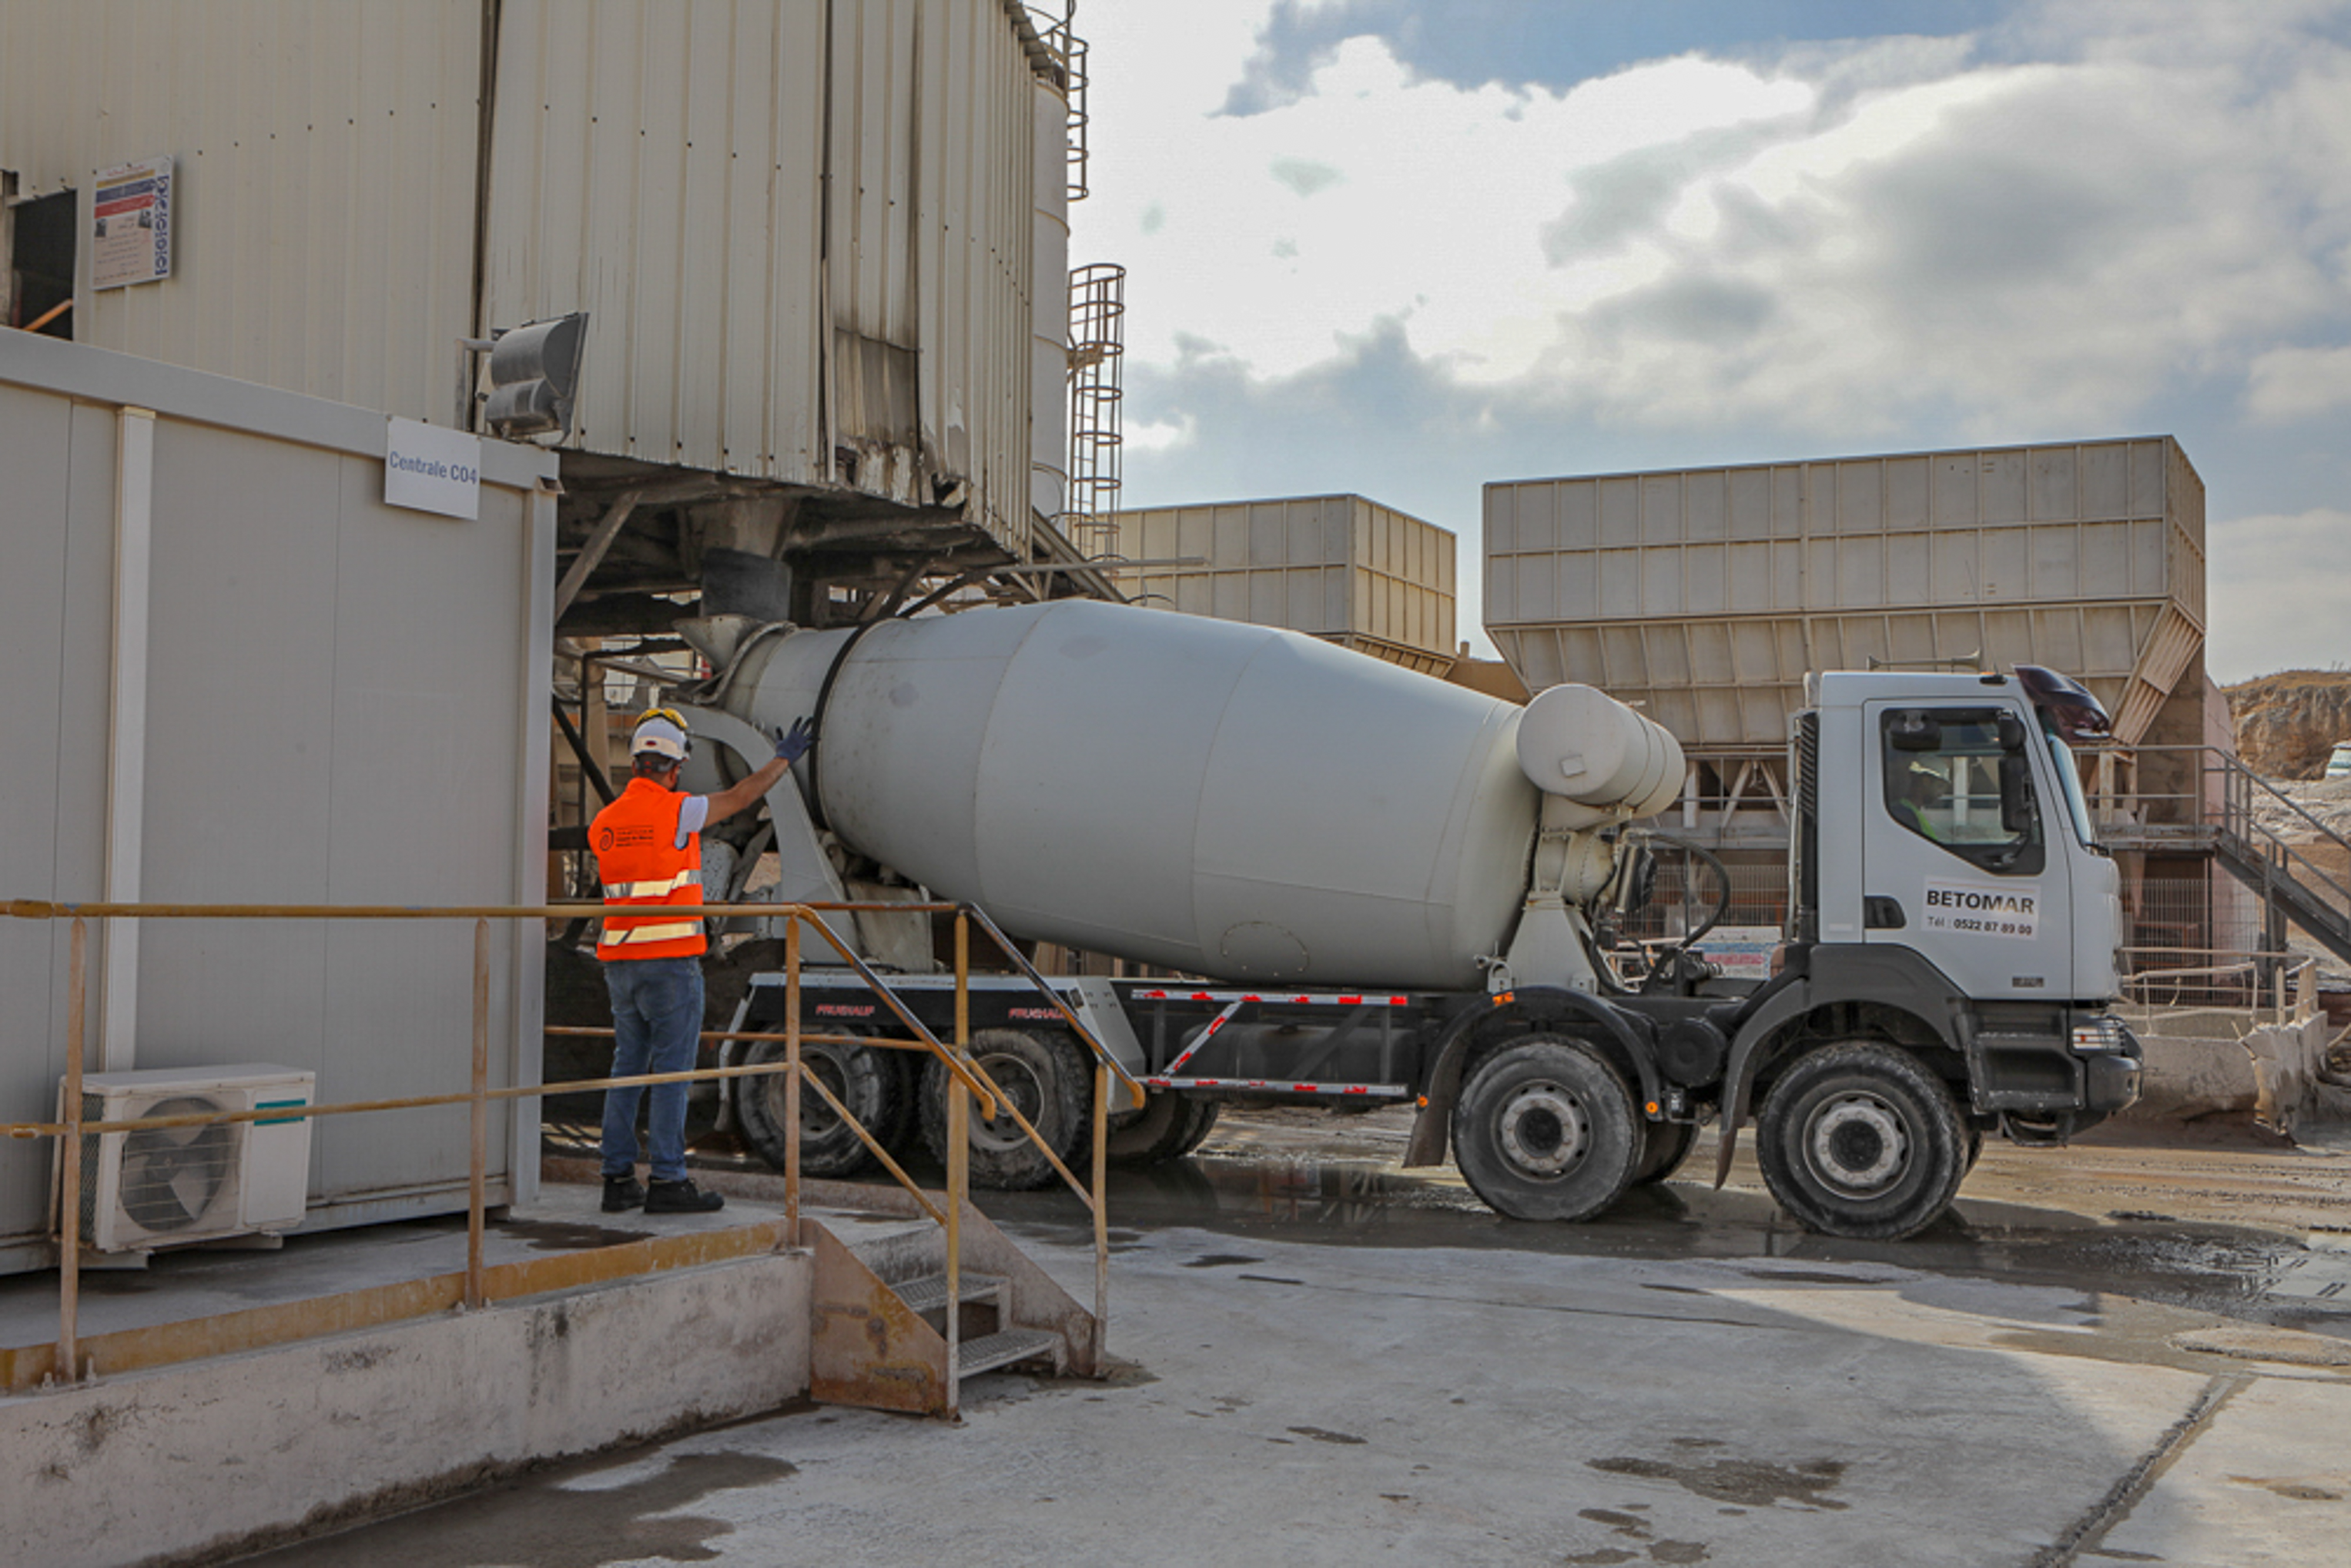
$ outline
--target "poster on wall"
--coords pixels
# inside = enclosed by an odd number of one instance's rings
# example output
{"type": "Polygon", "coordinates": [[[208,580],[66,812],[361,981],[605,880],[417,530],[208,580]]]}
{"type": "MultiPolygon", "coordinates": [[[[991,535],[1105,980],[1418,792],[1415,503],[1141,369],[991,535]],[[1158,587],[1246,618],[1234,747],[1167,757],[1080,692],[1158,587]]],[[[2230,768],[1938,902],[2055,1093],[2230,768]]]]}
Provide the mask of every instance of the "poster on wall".
{"type": "Polygon", "coordinates": [[[100,289],[160,280],[171,275],[172,259],[173,190],[172,160],[167,156],[124,164],[99,173],[93,182],[93,229],[91,256],[91,287],[100,289]]]}

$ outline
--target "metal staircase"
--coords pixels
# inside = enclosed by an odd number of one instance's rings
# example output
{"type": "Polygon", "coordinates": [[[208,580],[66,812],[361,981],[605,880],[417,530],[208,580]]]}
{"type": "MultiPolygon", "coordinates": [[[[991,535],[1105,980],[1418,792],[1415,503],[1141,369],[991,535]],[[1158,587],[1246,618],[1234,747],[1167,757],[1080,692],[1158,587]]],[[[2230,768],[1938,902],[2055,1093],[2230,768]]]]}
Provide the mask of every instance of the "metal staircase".
{"type": "Polygon", "coordinates": [[[2146,799],[2120,815],[2100,821],[2100,841],[2112,849],[2210,854],[2233,877],[2262,898],[2271,936],[2282,948],[2284,924],[2294,925],[2335,958],[2351,965],[2351,887],[2312,856],[2314,847],[2351,869],[2351,843],[2244,765],[2234,754],[2213,747],[2159,748],[2162,752],[2195,759],[2199,786],[2192,794],[2146,799]],[[2289,841],[2265,817],[2292,823],[2299,841],[2289,841]],[[2141,821],[2147,816],[2173,816],[2181,821],[2141,821]]]}
{"type": "Polygon", "coordinates": [[[944,1231],[912,1209],[904,1219],[881,1218],[872,1211],[894,1197],[883,1188],[852,1188],[862,1213],[809,1213],[803,1219],[805,1241],[814,1254],[810,1397],[820,1403],[930,1415],[949,1414],[958,1404],[949,1394],[967,1377],[1014,1365],[1047,1373],[1094,1375],[1101,1361],[1100,1323],[974,1207],[965,1205],[958,1228],[961,1256],[951,1282],[944,1231]]]}

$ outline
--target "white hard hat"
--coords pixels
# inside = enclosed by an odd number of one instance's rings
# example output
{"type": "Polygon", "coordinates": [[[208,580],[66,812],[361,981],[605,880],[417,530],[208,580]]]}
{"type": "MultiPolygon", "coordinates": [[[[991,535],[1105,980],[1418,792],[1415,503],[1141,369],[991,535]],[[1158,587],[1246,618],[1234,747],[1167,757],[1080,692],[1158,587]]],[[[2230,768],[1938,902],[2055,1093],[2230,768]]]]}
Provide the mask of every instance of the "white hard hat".
{"type": "Polygon", "coordinates": [[[684,760],[688,751],[688,737],[682,725],[666,710],[656,710],[642,717],[633,730],[631,747],[632,756],[652,754],[674,760],[684,760]]]}

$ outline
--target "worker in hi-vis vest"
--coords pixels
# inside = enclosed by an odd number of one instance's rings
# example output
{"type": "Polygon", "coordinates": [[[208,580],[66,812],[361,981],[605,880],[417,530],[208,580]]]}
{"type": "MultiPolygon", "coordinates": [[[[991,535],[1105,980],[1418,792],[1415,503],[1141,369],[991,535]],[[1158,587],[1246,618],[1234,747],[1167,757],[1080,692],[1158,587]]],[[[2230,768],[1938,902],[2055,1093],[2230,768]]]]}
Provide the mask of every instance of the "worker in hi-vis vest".
{"type": "MultiPolygon", "coordinates": [[[[805,717],[777,736],[775,758],[726,789],[706,797],[682,794],[676,786],[690,744],[683,718],[673,709],[656,708],[640,717],[631,745],[633,776],[623,792],[594,818],[588,839],[597,858],[606,910],[597,947],[611,1003],[616,1038],[611,1076],[690,1071],[695,1063],[704,1010],[702,956],[707,947],[700,919],[665,914],[666,907],[702,905],[700,831],[757,802],[810,746],[813,727],[805,717]]],[[[601,1132],[602,1210],[614,1213],[642,1206],[647,1213],[707,1212],[724,1207],[720,1194],[700,1192],[685,1174],[684,1142],[688,1085],[684,1082],[652,1085],[648,1120],[648,1185],[635,1179],[639,1145],[634,1126],[643,1086],[607,1090],[601,1132]]]]}

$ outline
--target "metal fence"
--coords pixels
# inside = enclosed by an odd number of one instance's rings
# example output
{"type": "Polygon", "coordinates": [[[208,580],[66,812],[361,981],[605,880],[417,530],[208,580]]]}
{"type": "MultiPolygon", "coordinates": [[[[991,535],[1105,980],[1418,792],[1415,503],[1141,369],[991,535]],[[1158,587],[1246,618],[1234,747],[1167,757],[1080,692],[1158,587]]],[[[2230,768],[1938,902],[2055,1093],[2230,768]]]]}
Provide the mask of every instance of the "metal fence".
{"type": "MultiPolygon", "coordinates": [[[[467,1243],[462,1305],[477,1311],[490,1301],[484,1258],[489,1103],[575,1092],[784,1074],[786,1101],[785,1243],[800,1246],[799,1092],[811,1087],[946,1233],[946,1300],[960,1301],[960,1216],[969,1196],[968,1118],[975,1099],[984,1119],[1008,1117],[1091,1211],[1095,1252],[1094,1362],[1098,1366],[1108,1312],[1107,1124],[1113,1079],[1140,1108],[1145,1092],[987,915],[972,906],[953,904],[709,904],[669,910],[682,919],[751,915],[786,920],[787,1027],[779,1033],[705,1034],[704,1038],[782,1040],[787,1050],[782,1061],[492,1088],[489,1084],[489,935],[491,921],[567,921],[600,917],[601,904],[434,907],[99,903],[66,904],[17,899],[5,907],[10,918],[70,922],[67,1056],[60,1121],[0,1123],[6,1137],[58,1139],[58,1333],[46,1381],[71,1385],[91,1374],[80,1353],[78,1324],[82,1145],[89,1136],[259,1121],[383,1113],[464,1103],[471,1108],[467,1243]],[[109,1120],[84,1119],[89,925],[110,919],[417,921],[469,919],[474,925],[472,1071],[467,1091],[371,1101],[109,1120]],[[1094,1059],[1090,1178],[1082,1181],[969,1054],[970,930],[975,924],[1038,990],[1094,1059]],[[925,1192],[799,1057],[802,1045],[837,1043],[919,1051],[935,1058],[948,1076],[946,1183],[942,1203],[925,1192]],[[955,1038],[941,1041],[820,916],[860,910],[955,915],[955,1038]],[[799,1021],[802,930],[814,930],[910,1031],[905,1038],[835,1035],[803,1030],[799,1021]]],[[[956,1410],[960,1313],[946,1312],[946,1413],[956,1410]]]]}

